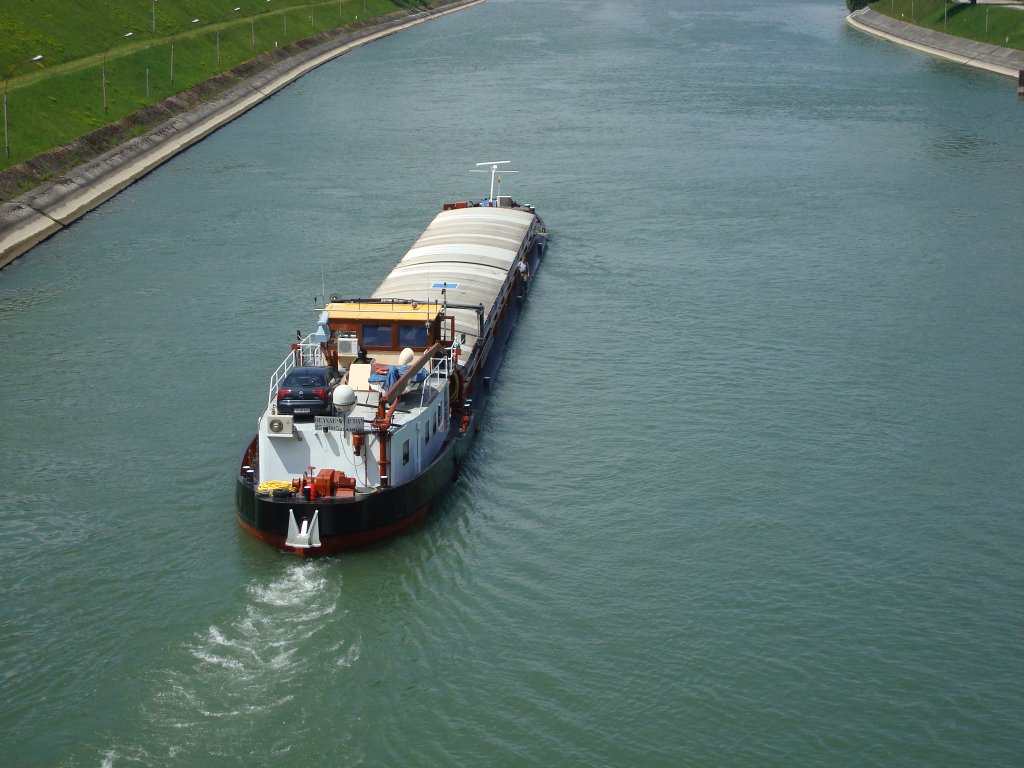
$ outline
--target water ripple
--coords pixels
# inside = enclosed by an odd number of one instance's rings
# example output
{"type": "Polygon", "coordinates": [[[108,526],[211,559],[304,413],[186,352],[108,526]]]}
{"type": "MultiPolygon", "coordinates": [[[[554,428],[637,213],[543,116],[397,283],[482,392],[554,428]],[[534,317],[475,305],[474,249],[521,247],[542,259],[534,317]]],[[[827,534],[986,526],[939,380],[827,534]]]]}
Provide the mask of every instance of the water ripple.
{"type": "MultiPolygon", "coordinates": [[[[171,758],[189,760],[206,755],[221,738],[242,737],[263,722],[277,726],[282,710],[291,707],[307,676],[337,675],[339,670],[352,668],[360,658],[360,640],[337,635],[336,618],[343,600],[339,583],[327,579],[323,563],[290,563],[276,578],[252,580],[244,589],[248,597],[241,612],[211,627],[169,652],[170,667],[147,674],[146,686],[157,689],[140,701],[134,727],[145,734],[145,748],[131,738],[101,750],[105,765],[160,762],[171,758]]],[[[239,752],[221,754],[245,764],[239,752]]]]}

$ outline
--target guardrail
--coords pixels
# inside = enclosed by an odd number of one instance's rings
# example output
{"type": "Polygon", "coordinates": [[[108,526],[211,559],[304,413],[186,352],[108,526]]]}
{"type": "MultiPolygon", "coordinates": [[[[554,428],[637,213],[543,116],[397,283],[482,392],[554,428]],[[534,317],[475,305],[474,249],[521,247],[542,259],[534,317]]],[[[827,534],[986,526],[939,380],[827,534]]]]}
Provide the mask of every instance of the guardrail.
{"type": "Polygon", "coordinates": [[[313,340],[313,332],[305,338],[294,344],[291,352],[278,367],[272,375],[268,392],[268,408],[272,408],[276,403],[276,395],[282,381],[293,368],[304,366],[324,366],[326,363],[320,343],[313,340]]]}

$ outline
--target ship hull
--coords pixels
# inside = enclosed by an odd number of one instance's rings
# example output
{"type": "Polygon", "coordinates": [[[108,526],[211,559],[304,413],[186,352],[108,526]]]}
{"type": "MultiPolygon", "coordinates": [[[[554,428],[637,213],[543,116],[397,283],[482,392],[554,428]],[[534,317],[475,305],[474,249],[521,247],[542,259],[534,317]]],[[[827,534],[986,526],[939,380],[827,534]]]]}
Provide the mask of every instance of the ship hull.
{"type": "Polygon", "coordinates": [[[427,516],[432,505],[456,478],[465,449],[459,444],[470,440],[469,435],[451,441],[427,469],[411,481],[402,485],[344,499],[322,498],[310,501],[300,497],[280,499],[257,494],[252,484],[240,477],[236,485],[236,505],[240,524],[251,534],[283,551],[306,557],[321,556],[361,547],[390,538],[421,521],[427,516]],[[318,520],[320,545],[315,547],[297,547],[286,544],[291,516],[299,523],[312,520],[315,512],[318,520]]]}

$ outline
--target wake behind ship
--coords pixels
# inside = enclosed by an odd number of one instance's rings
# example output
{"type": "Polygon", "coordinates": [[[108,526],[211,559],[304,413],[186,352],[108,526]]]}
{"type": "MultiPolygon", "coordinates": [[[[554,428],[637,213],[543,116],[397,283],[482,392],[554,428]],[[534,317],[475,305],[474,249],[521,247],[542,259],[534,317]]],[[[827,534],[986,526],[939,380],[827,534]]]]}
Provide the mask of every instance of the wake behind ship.
{"type": "Polygon", "coordinates": [[[253,535],[282,550],[303,556],[316,556],[353,548],[389,537],[423,519],[438,496],[455,479],[487,402],[491,378],[496,374],[526,294],[546,248],[547,231],[533,207],[493,193],[499,162],[490,165],[491,195],[479,203],[464,201],[446,204],[376,291],[368,298],[332,298],[318,313],[316,331],[295,343],[271,377],[266,406],[259,419],[258,432],[244,452],[236,485],[236,502],[240,524],[253,535]]]}

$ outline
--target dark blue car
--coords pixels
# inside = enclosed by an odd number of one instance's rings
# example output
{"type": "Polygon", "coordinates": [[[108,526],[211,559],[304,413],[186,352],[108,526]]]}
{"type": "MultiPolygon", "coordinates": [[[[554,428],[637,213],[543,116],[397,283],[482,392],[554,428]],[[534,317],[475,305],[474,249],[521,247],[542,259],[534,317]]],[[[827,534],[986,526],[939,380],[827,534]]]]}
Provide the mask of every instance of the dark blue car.
{"type": "Polygon", "coordinates": [[[290,371],[280,385],[276,397],[277,414],[292,414],[296,416],[332,415],[332,392],[342,380],[342,375],[337,369],[330,367],[296,367],[290,371]]]}

